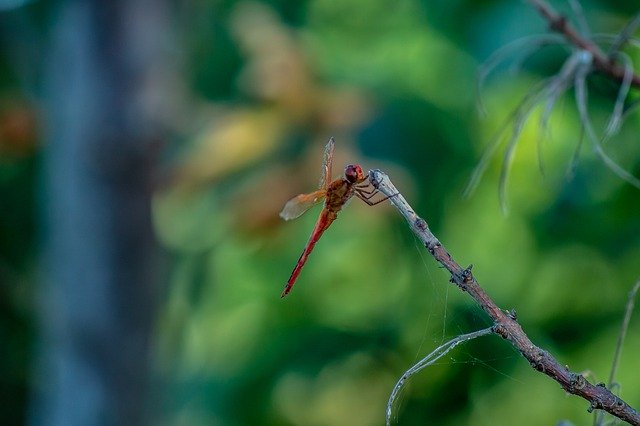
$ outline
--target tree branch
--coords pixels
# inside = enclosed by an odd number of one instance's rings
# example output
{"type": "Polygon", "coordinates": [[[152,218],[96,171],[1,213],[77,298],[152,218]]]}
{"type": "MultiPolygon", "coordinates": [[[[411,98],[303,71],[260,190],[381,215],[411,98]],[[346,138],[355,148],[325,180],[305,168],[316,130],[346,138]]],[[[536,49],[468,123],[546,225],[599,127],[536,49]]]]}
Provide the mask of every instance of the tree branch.
{"type": "Polygon", "coordinates": [[[451,350],[460,344],[492,333],[494,327],[489,327],[484,329],[458,336],[446,342],[438,347],[405,372],[397,382],[388,400],[386,411],[386,425],[390,426],[394,403],[401,389],[409,378],[423,369],[433,364],[445,355],[451,350]]]}
{"type": "MultiPolygon", "coordinates": [[[[549,5],[543,0],[527,0],[549,23],[550,29],[561,34],[566,38],[568,42],[580,49],[588,51],[592,54],[594,66],[597,70],[619,82],[624,81],[625,72],[625,68],[614,62],[613,58],[606,54],[593,42],[579,33],[569,22],[566,18],[558,13],[549,5]]],[[[640,89],[640,76],[634,73],[631,81],[631,85],[640,89]]]]}
{"type": "Polygon", "coordinates": [[[494,321],[493,331],[509,341],[530,363],[533,368],[547,375],[556,381],[569,393],[580,396],[590,402],[589,413],[594,409],[602,409],[623,420],[635,425],[640,425],[640,414],[620,398],[613,394],[603,385],[592,385],[581,375],[570,370],[566,366],[562,366],[551,354],[533,344],[517,322],[515,310],[507,311],[501,310],[480,286],[471,272],[471,265],[463,269],[451,256],[430,230],[426,221],[418,216],[391,182],[386,174],[379,170],[370,170],[369,177],[371,184],[382,193],[389,197],[391,202],[406,219],[410,227],[437,261],[451,273],[450,281],[463,291],[468,293],[494,321]]]}
{"type": "Polygon", "coordinates": [[[609,387],[613,386],[617,369],[620,359],[623,345],[629,325],[635,302],[635,299],[640,289],[640,280],[638,280],[632,288],[632,289],[629,293],[622,324],[617,343],[609,379],[609,387]]]}

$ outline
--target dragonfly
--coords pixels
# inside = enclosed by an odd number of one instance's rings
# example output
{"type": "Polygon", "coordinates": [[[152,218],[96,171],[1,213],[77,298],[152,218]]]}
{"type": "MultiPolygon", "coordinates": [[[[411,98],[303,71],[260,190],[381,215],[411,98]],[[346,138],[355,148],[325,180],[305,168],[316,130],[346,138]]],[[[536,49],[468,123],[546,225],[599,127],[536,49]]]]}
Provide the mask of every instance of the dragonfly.
{"type": "Polygon", "coordinates": [[[331,172],[335,141],[332,136],[325,147],[319,189],[310,193],[297,195],[288,201],[279,215],[285,220],[291,220],[300,216],[312,207],[324,200],[324,205],[309,239],[292,272],[281,294],[281,298],[289,294],[309,256],[321,236],[336,218],[338,213],[343,207],[354,195],[370,206],[376,205],[391,197],[386,197],[376,201],[370,200],[379,192],[375,188],[371,188],[367,181],[369,176],[364,174],[360,164],[350,164],[345,167],[344,176],[331,181],[331,172]]]}

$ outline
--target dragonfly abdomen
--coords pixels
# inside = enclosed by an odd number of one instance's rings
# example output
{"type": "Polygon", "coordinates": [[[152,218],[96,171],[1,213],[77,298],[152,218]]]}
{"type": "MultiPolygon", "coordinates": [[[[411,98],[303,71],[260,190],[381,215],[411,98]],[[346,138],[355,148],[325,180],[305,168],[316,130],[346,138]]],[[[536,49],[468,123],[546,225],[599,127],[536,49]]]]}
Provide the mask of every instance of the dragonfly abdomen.
{"type": "Polygon", "coordinates": [[[308,242],[299,259],[282,293],[281,298],[285,296],[290,292],[298,277],[309,255],[312,251],[322,234],[337,217],[337,212],[325,208],[320,215],[308,242]]]}

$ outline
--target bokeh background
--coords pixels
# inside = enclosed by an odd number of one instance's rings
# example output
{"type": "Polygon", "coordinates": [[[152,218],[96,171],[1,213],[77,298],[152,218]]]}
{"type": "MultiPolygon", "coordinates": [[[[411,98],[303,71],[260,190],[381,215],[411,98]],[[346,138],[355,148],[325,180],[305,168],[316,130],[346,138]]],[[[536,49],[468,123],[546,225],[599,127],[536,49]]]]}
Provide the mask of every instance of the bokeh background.
{"type": "MultiPolygon", "coordinates": [[[[482,153],[533,83],[560,70],[567,50],[550,48],[532,56],[519,68],[500,67],[483,88],[486,116],[478,113],[475,80],[479,66],[498,48],[519,37],[546,32],[546,24],[529,5],[519,1],[323,0],[224,1],[4,1],[0,2],[0,424],[331,425],[383,425],[386,401],[396,381],[412,364],[451,337],[491,325],[473,301],[454,287],[387,202],[372,209],[355,199],[319,241],[290,296],[282,300],[279,295],[315,223],[319,207],[290,223],[279,220],[278,213],[288,198],[317,188],[324,145],[330,135],[336,138],[334,177],[350,162],[385,170],[459,263],[472,265],[480,283],[504,309],[514,309],[532,340],[593,382],[607,381],[628,292],[640,274],[640,192],[611,173],[584,142],[575,168],[571,163],[581,132],[571,91],[556,107],[542,145],[544,174],[538,169],[539,110],[524,128],[508,183],[509,215],[502,214],[497,191],[503,152],[498,150],[475,192],[468,199],[461,196],[482,153]]],[[[555,382],[536,372],[504,340],[490,336],[458,348],[410,380],[394,408],[393,420],[401,425],[518,424],[591,423],[586,401],[565,394],[555,382]]],[[[617,390],[630,405],[640,406],[640,322],[633,316],[620,365],[617,390]]],[[[594,33],[616,33],[637,11],[632,2],[587,1],[581,3],[594,33]]],[[[639,115],[631,114],[606,150],[636,176],[640,175],[639,115]]],[[[603,78],[590,78],[590,110],[600,130],[611,110],[617,87],[603,78]]],[[[565,2],[553,5],[571,15],[565,2]]]]}

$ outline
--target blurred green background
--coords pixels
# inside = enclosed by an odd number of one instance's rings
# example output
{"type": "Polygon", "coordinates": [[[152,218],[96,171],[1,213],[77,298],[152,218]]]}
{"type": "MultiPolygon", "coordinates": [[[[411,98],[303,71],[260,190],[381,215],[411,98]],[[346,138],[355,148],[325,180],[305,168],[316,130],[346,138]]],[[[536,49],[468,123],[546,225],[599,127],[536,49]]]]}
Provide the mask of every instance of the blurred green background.
{"type": "MultiPolygon", "coordinates": [[[[497,192],[503,151],[497,153],[475,192],[466,200],[461,195],[486,146],[533,83],[557,71],[566,57],[563,49],[549,49],[532,56],[517,73],[501,67],[482,90],[488,115],[478,114],[474,80],[479,66],[494,50],[519,37],[544,32],[547,26],[531,7],[520,1],[318,0],[229,1],[199,0],[170,3],[171,68],[177,68],[175,97],[163,100],[172,106],[171,130],[164,133],[150,210],[160,252],[150,347],[151,392],[140,401],[151,413],[152,425],[383,425],[385,405],[396,380],[414,363],[449,338],[491,325],[481,309],[449,283],[447,275],[420,245],[388,202],[371,208],[355,199],[317,244],[290,296],[281,300],[279,295],[315,223],[320,207],[289,223],[282,222],[277,214],[289,197],[316,189],[326,139],[335,136],[334,177],[350,162],[385,170],[460,265],[473,264],[477,280],[503,309],[516,309],[520,322],[533,341],[594,383],[607,380],[627,294],[640,274],[640,192],[611,173],[592,152],[586,140],[573,176],[567,173],[581,131],[571,91],[551,116],[550,135],[543,141],[544,175],[539,172],[536,144],[539,138],[538,111],[523,130],[508,184],[509,215],[502,215],[497,192]]],[[[0,424],[34,423],[33,384],[54,379],[35,368],[39,344],[40,223],[48,126],[37,77],[29,80],[16,60],[26,48],[41,56],[65,2],[2,2],[3,43],[0,58],[0,396],[0,424]],[[33,45],[19,43],[16,30],[33,45]]],[[[584,400],[566,394],[556,383],[534,371],[514,349],[494,335],[460,347],[410,380],[394,409],[394,420],[401,425],[553,424],[562,420],[584,425],[592,421],[584,400]]],[[[620,395],[633,406],[640,407],[640,376],[636,365],[640,348],[640,322],[633,316],[618,374],[620,395]]],[[[583,1],[593,32],[617,32],[637,10],[628,2],[583,1]]],[[[639,177],[638,114],[631,114],[606,151],[639,177]]],[[[615,87],[603,79],[591,79],[590,107],[596,123],[604,123],[615,98],[615,87]]],[[[565,2],[554,6],[570,13],[565,2]]]]}

